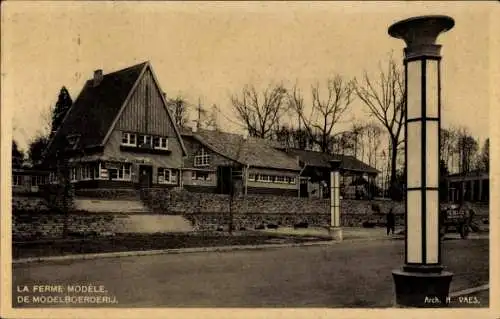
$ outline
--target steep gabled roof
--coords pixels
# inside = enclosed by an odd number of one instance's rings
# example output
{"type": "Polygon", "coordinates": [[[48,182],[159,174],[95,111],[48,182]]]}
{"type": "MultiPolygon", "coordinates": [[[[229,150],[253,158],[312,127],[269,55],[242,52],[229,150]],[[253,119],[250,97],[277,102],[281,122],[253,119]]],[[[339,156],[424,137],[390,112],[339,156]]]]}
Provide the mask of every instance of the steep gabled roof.
{"type": "Polygon", "coordinates": [[[342,160],[341,168],[345,170],[355,171],[368,173],[373,174],[377,174],[381,172],[369,165],[368,165],[352,156],[344,155],[336,155],[330,154],[314,151],[303,150],[297,149],[288,149],[287,153],[293,156],[298,156],[301,161],[309,166],[317,167],[322,168],[330,168],[330,160],[342,160]]]}
{"type": "MultiPolygon", "coordinates": [[[[103,75],[101,82],[95,87],[92,79],[87,80],[77,99],[76,99],[66,115],[60,127],[50,142],[45,154],[50,154],[57,146],[62,144],[64,139],[69,135],[73,135],[77,136],[78,145],[72,147],[83,149],[96,146],[102,146],[111,132],[129,97],[133,92],[138,82],[146,70],[150,66],[149,62],[145,62],[117,71],[103,75]]],[[[175,128],[184,153],[185,148],[177,128],[175,128]]],[[[170,112],[165,108],[171,120],[172,118],[170,112]]]]}
{"type": "Polygon", "coordinates": [[[195,133],[184,132],[183,135],[188,136],[192,136],[204,146],[221,155],[242,164],[254,167],[278,169],[299,171],[300,167],[297,160],[278,150],[269,145],[265,140],[250,137],[245,139],[240,135],[218,131],[200,130],[195,133]]]}

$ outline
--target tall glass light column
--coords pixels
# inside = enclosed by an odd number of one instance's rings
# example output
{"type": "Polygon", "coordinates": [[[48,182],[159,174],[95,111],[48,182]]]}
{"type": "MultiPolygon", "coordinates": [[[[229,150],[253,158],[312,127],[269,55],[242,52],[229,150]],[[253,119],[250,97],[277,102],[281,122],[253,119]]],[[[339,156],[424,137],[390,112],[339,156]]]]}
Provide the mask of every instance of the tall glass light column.
{"type": "Polygon", "coordinates": [[[406,100],[405,130],[406,184],[405,263],[403,269],[392,271],[395,283],[397,304],[404,306],[425,307],[446,306],[452,276],[441,264],[441,246],[439,232],[440,221],[439,214],[439,164],[441,87],[440,82],[440,46],[435,43],[439,34],[449,30],[454,26],[454,20],[446,16],[420,16],[394,23],[388,31],[392,37],[403,39],[406,43],[404,62],[405,66],[406,100]]]}
{"type": "Polygon", "coordinates": [[[340,172],[341,160],[331,160],[330,163],[331,167],[330,176],[330,212],[331,216],[330,229],[330,233],[333,240],[340,241],[343,239],[342,229],[340,225],[340,172]]]}

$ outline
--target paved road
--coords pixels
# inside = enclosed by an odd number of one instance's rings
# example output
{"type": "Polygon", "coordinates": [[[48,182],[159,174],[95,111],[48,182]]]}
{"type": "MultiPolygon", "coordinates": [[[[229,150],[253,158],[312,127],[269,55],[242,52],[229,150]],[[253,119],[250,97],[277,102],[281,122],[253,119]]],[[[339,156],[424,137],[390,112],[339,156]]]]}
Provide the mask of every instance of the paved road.
{"type": "MultiPolygon", "coordinates": [[[[39,284],[89,284],[104,285],[110,296],[115,296],[119,307],[391,307],[393,300],[393,286],[391,270],[400,267],[403,259],[404,242],[400,240],[378,240],[380,241],[343,243],[327,246],[285,248],[269,250],[161,255],[61,262],[52,262],[15,266],[13,270],[13,299],[18,295],[16,286],[39,284]]],[[[451,290],[455,291],[488,283],[488,239],[445,241],[443,248],[443,263],[455,274],[451,290]]]]}

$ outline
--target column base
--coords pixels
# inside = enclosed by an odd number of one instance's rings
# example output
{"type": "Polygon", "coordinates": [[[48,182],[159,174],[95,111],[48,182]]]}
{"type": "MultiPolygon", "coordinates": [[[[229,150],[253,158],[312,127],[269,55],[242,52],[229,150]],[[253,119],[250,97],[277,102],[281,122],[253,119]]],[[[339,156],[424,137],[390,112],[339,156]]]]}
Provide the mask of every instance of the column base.
{"type": "Polygon", "coordinates": [[[343,235],[342,228],[340,227],[329,227],[329,233],[332,238],[332,240],[337,241],[342,241],[343,239],[343,235]]]}
{"type": "Polygon", "coordinates": [[[394,270],[392,273],[395,286],[396,305],[406,307],[418,307],[425,308],[446,307],[449,302],[449,289],[453,274],[451,272],[443,271],[441,266],[406,266],[402,269],[394,270]]]}

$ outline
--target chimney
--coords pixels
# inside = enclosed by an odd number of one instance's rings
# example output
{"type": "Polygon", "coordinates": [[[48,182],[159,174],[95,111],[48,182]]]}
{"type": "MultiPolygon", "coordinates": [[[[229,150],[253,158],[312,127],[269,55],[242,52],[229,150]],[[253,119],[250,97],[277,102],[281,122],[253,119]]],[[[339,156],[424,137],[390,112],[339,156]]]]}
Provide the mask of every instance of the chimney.
{"type": "Polygon", "coordinates": [[[95,70],[94,73],[93,85],[94,87],[98,86],[101,82],[103,78],[103,70],[101,69],[97,69],[99,70],[95,70]]]}

